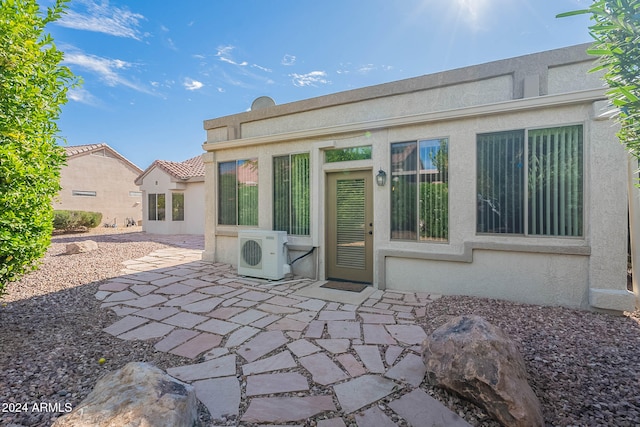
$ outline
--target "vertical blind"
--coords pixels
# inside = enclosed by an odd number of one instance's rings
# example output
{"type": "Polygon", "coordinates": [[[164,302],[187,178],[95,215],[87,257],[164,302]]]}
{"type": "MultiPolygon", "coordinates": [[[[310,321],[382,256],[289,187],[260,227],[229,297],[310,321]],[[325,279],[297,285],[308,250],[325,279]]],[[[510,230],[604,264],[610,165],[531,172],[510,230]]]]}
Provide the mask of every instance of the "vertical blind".
{"type": "Polygon", "coordinates": [[[477,231],[484,233],[524,233],[524,130],[512,131],[478,135],[477,144],[477,231]]]}
{"type": "Polygon", "coordinates": [[[172,193],[172,221],[184,221],[184,193],[172,193]]]}
{"type": "Polygon", "coordinates": [[[561,236],[582,236],[583,195],[582,174],[583,161],[582,126],[568,126],[558,128],[538,130],[532,130],[528,132],[529,177],[529,222],[529,234],[561,236]]]}
{"type": "Polygon", "coordinates": [[[257,159],[251,159],[219,163],[218,174],[218,223],[222,225],[244,225],[257,226],[259,213],[258,210],[258,166],[257,159]]]}
{"type": "Polygon", "coordinates": [[[293,235],[310,235],[310,166],[308,153],[291,155],[274,157],[273,161],[274,169],[274,196],[273,206],[274,230],[281,230],[293,235]]]}
{"type": "Polygon", "coordinates": [[[477,142],[477,231],[481,233],[505,233],[556,236],[581,236],[583,232],[583,154],[582,125],[553,128],[529,130],[525,141],[525,131],[521,130],[478,135],[477,142]]]}
{"type": "Polygon", "coordinates": [[[336,227],[337,237],[336,260],[336,265],[339,266],[358,269],[365,269],[366,265],[365,236],[365,179],[350,179],[348,180],[338,180],[336,192],[337,220],[336,227]]]}

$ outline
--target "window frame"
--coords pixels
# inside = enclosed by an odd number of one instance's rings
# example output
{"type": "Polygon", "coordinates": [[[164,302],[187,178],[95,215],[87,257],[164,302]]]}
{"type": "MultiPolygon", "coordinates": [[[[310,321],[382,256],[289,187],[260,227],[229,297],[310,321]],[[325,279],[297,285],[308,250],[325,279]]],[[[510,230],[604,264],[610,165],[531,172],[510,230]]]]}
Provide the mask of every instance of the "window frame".
{"type": "Polygon", "coordinates": [[[147,197],[148,205],[148,212],[147,217],[148,221],[166,221],[166,193],[149,193],[147,197]],[[161,209],[158,203],[158,198],[161,194],[163,201],[163,205],[161,209]],[[151,197],[154,196],[153,210],[154,214],[154,218],[151,218],[152,208],[151,197]],[[162,213],[162,215],[159,215],[160,210],[162,213]],[[162,218],[159,217],[162,216],[162,218]]]}
{"type": "Polygon", "coordinates": [[[311,202],[311,193],[312,189],[311,182],[311,153],[307,151],[299,152],[272,156],[272,189],[272,226],[274,230],[286,231],[288,235],[294,236],[307,237],[311,236],[311,213],[312,209],[311,202]],[[307,177],[308,184],[307,195],[307,208],[308,206],[307,217],[308,230],[307,234],[294,234],[292,231],[293,224],[292,226],[293,209],[294,203],[292,203],[292,187],[291,164],[293,156],[299,156],[302,155],[306,155],[308,164],[307,177]],[[281,159],[286,157],[289,165],[288,172],[288,196],[287,200],[288,206],[288,213],[287,230],[281,230],[285,227],[279,227],[276,223],[276,205],[275,201],[277,184],[276,186],[276,167],[275,165],[276,159],[281,159]]]}
{"type": "MultiPolygon", "coordinates": [[[[390,144],[390,178],[391,184],[389,190],[391,195],[389,205],[389,223],[390,241],[401,242],[413,242],[423,244],[448,244],[450,233],[450,209],[449,186],[450,181],[448,161],[451,140],[449,136],[442,136],[400,141],[395,141],[390,144]],[[423,172],[431,170],[429,169],[421,169],[419,163],[421,146],[421,142],[442,144],[446,140],[447,164],[443,183],[447,183],[446,192],[447,196],[446,207],[447,211],[446,216],[446,237],[442,238],[435,237],[421,238],[420,213],[421,184],[423,183],[422,177],[429,175],[423,172]],[[415,217],[415,234],[415,238],[393,238],[393,224],[394,220],[393,211],[393,197],[391,194],[393,192],[394,180],[393,146],[397,144],[409,144],[410,142],[416,145],[416,163],[413,170],[403,173],[403,175],[410,176],[415,176],[416,190],[414,211],[415,217]]],[[[441,171],[436,173],[440,175],[441,171]]]]}
{"type": "MultiPolygon", "coordinates": [[[[171,192],[171,205],[172,221],[184,221],[185,219],[185,193],[183,192],[171,192]],[[181,196],[182,201],[181,208],[181,216],[178,218],[176,218],[176,205],[175,207],[176,196],[181,196]]],[[[180,212],[180,209],[178,209],[178,212],[180,212]]]]}
{"type": "Polygon", "coordinates": [[[240,224],[241,216],[240,212],[242,204],[239,192],[240,187],[238,178],[238,174],[240,167],[247,163],[254,163],[257,171],[259,171],[259,160],[258,157],[248,158],[218,162],[217,173],[217,226],[238,226],[259,227],[259,173],[256,172],[257,175],[255,185],[250,187],[255,187],[255,211],[250,214],[255,219],[255,223],[240,224]],[[233,223],[229,222],[221,222],[223,218],[221,212],[226,211],[229,207],[224,207],[222,198],[223,194],[222,187],[222,169],[232,164],[234,164],[233,168],[234,180],[234,190],[233,200],[235,205],[234,218],[233,223]]]}
{"type": "Polygon", "coordinates": [[[586,169],[588,152],[587,147],[587,139],[585,136],[586,124],[583,122],[572,122],[570,123],[520,128],[477,133],[475,143],[475,194],[478,195],[478,136],[483,135],[496,134],[510,132],[522,131],[524,135],[523,140],[524,174],[523,197],[522,205],[523,213],[522,224],[523,222],[523,233],[506,233],[484,232],[478,231],[478,210],[476,205],[475,214],[475,233],[477,236],[518,237],[552,239],[563,239],[584,240],[587,235],[587,223],[586,218],[587,214],[586,203],[587,205],[586,189],[587,185],[586,174],[586,169]],[[529,215],[529,167],[529,131],[551,130],[561,128],[579,127],[580,127],[581,157],[581,163],[579,167],[582,174],[580,178],[581,207],[580,211],[581,215],[581,235],[574,235],[533,234],[530,232],[529,215]]]}

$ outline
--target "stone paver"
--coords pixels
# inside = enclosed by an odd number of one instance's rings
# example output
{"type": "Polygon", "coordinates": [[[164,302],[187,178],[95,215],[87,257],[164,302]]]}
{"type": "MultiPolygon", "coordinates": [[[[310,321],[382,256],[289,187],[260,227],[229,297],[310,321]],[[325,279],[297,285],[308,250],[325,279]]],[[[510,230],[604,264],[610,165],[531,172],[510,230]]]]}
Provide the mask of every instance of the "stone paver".
{"type": "Polygon", "coordinates": [[[266,354],[287,343],[287,339],[281,331],[267,331],[259,334],[246,344],[239,348],[238,353],[241,356],[249,362],[254,361],[266,354]]]}
{"type": "Polygon", "coordinates": [[[258,310],[250,309],[233,316],[227,320],[232,321],[230,322],[238,323],[243,325],[247,325],[252,323],[263,317],[267,316],[267,313],[258,310]]]}
{"type": "Polygon", "coordinates": [[[193,302],[182,306],[183,309],[187,311],[199,313],[206,313],[210,312],[216,308],[220,304],[225,300],[217,297],[209,298],[193,302]]]}
{"type": "Polygon", "coordinates": [[[351,321],[327,321],[327,327],[330,337],[335,339],[342,338],[361,338],[360,328],[361,324],[359,322],[351,321]]]}
{"type": "Polygon", "coordinates": [[[210,332],[221,335],[225,335],[236,329],[240,327],[240,325],[221,320],[215,319],[211,319],[201,324],[195,328],[200,330],[210,332]]]}
{"type": "Polygon", "coordinates": [[[167,369],[168,374],[183,381],[188,381],[236,375],[236,355],[229,355],[197,364],[181,366],[167,369]]]}
{"type": "Polygon", "coordinates": [[[345,320],[355,320],[356,317],[354,312],[344,311],[324,310],[319,313],[318,320],[332,321],[345,320]]]}
{"type": "Polygon", "coordinates": [[[312,375],[314,381],[320,384],[325,385],[331,384],[348,378],[344,372],[327,356],[321,353],[317,353],[311,355],[299,358],[300,364],[306,368],[312,375]]]}
{"type": "Polygon", "coordinates": [[[166,335],[172,331],[176,327],[163,323],[156,322],[152,322],[117,336],[121,339],[126,340],[144,340],[154,338],[162,337],[166,335]]]}
{"type": "Polygon", "coordinates": [[[389,403],[388,406],[408,421],[410,425],[418,426],[431,427],[447,426],[448,427],[469,427],[470,425],[459,416],[454,413],[441,403],[430,396],[421,389],[416,389],[396,400],[389,403]]]}
{"type": "Polygon", "coordinates": [[[184,295],[190,293],[194,288],[179,283],[175,283],[165,286],[161,287],[154,293],[169,295],[184,295]]]}
{"type": "Polygon", "coordinates": [[[336,358],[349,374],[351,377],[355,377],[363,375],[367,372],[361,363],[357,361],[355,357],[351,354],[348,353],[344,354],[339,354],[336,358]]]}
{"type": "Polygon", "coordinates": [[[133,316],[126,316],[108,327],[103,329],[103,331],[116,336],[139,326],[149,321],[149,319],[141,317],[133,316]]]}
{"type": "MultiPolygon", "coordinates": [[[[396,384],[391,380],[374,375],[365,375],[341,384],[333,386],[335,392],[339,403],[342,408],[347,414],[355,411],[385,397],[393,392],[396,384]]],[[[413,424],[417,426],[422,424],[413,424]]]]}
{"type": "Polygon", "coordinates": [[[387,349],[385,353],[385,361],[387,365],[392,366],[403,351],[403,348],[398,346],[390,345],[387,349]]]}
{"type": "Polygon", "coordinates": [[[283,318],[270,324],[265,328],[268,330],[272,330],[295,331],[303,331],[307,327],[308,323],[303,322],[287,317],[283,318]]]}
{"type": "Polygon", "coordinates": [[[385,368],[380,355],[378,346],[367,345],[359,346],[353,346],[360,359],[368,370],[369,371],[375,373],[385,373],[385,368]]]}
{"type": "Polygon", "coordinates": [[[417,388],[421,383],[426,373],[426,369],[422,358],[416,354],[410,353],[388,371],[386,372],[385,376],[399,381],[408,383],[417,388]]]}
{"type": "Polygon", "coordinates": [[[238,415],[241,396],[240,386],[237,377],[230,377],[218,378],[196,381],[193,383],[196,393],[196,397],[206,406],[214,420],[218,420],[238,415]]]}
{"type": "Polygon", "coordinates": [[[193,359],[199,355],[219,345],[222,340],[222,337],[218,335],[207,333],[200,333],[200,334],[171,350],[170,353],[193,359]]]}
{"type": "Polygon", "coordinates": [[[201,333],[188,329],[175,329],[169,333],[166,337],[157,343],[153,346],[159,351],[168,352],[172,349],[178,346],[200,334],[201,333]]]}
{"type": "Polygon", "coordinates": [[[362,412],[356,413],[355,416],[356,423],[358,427],[397,427],[397,424],[392,421],[384,412],[377,407],[374,406],[362,412]]]}
{"type": "Polygon", "coordinates": [[[251,396],[300,391],[309,390],[309,385],[306,378],[300,374],[296,373],[278,373],[274,374],[270,374],[252,375],[247,378],[246,395],[251,396]]]}
{"type": "Polygon", "coordinates": [[[165,303],[168,299],[162,295],[154,294],[150,294],[143,296],[134,300],[124,302],[128,305],[140,308],[146,308],[165,303]]]}
{"type": "Polygon", "coordinates": [[[344,353],[347,352],[350,346],[350,340],[346,339],[317,339],[316,343],[331,353],[334,354],[344,353]]]}
{"type": "Polygon", "coordinates": [[[209,319],[208,317],[190,313],[181,312],[163,320],[163,323],[168,323],[168,324],[185,328],[192,328],[197,325],[209,319]]]}
{"type": "Polygon", "coordinates": [[[103,331],[124,340],[156,339],[155,349],[203,362],[170,367],[167,373],[194,386],[197,396],[208,409],[215,424],[305,425],[309,422],[320,427],[342,427],[356,422],[358,426],[391,427],[395,422],[377,406],[376,402],[395,392],[406,393],[387,405],[411,425],[435,425],[445,419],[447,425],[460,425],[447,409],[418,388],[426,372],[420,354],[426,334],[415,320],[427,314],[426,305],[439,296],[420,293],[377,290],[361,303],[343,303],[304,296],[300,290],[317,283],[307,279],[295,280],[274,284],[237,276],[232,265],[201,262],[202,236],[161,236],[159,241],[181,245],[156,251],[143,258],[126,262],[121,276],[100,285],[95,297],[102,302],[101,308],[113,310],[121,318],[103,331]],[[246,402],[241,402],[242,390],[246,392],[246,402]],[[304,376],[305,370],[311,374],[311,381],[304,376]],[[200,250],[188,249],[195,244],[200,250]]]}
{"type": "Polygon", "coordinates": [[[259,360],[242,366],[243,374],[248,375],[257,373],[261,373],[297,367],[296,363],[289,351],[284,351],[270,357],[259,360]]]}
{"type": "Polygon", "coordinates": [[[256,398],[252,399],[247,410],[241,419],[246,422],[263,423],[282,423],[305,420],[315,415],[328,411],[335,411],[336,409],[331,396],[310,396],[308,397],[282,397],[256,398]]]}
{"type": "Polygon", "coordinates": [[[312,343],[303,339],[301,339],[288,344],[287,346],[296,356],[300,357],[315,353],[321,350],[321,349],[312,343]]]}
{"type": "Polygon", "coordinates": [[[427,337],[427,336],[422,327],[417,325],[386,325],[386,327],[389,332],[394,338],[403,343],[411,345],[416,344],[421,344],[427,337]]]}
{"type": "Polygon", "coordinates": [[[383,344],[392,345],[397,344],[396,340],[390,335],[383,325],[375,324],[363,324],[363,328],[364,342],[368,344],[383,344]]]}
{"type": "Polygon", "coordinates": [[[260,329],[249,326],[245,326],[233,332],[228,338],[224,346],[231,348],[236,347],[242,344],[247,340],[255,335],[260,332],[260,329]]]}
{"type": "Polygon", "coordinates": [[[167,318],[181,312],[180,310],[174,307],[166,307],[162,306],[160,307],[151,307],[146,309],[140,310],[135,312],[135,315],[155,320],[161,320],[167,318]]]}

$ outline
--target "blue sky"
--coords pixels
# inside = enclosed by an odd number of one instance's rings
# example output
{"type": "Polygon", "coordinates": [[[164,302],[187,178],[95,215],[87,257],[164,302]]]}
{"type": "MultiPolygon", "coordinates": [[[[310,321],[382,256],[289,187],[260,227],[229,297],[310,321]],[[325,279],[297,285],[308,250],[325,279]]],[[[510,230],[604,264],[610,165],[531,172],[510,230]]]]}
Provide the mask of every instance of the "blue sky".
{"type": "Polygon", "coordinates": [[[144,0],[71,0],[67,15],[47,28],[58,47],[65,52],[65,64],[85,81],[81,87],[70,92],[59,122],[60,134],[70,146],[105,142],[144,170],[156,159],[181,161],[202,153],[201,145],[206,139],[202,121],[248,110],[254,98],[265,95],[281,104],[328,94],[591,41],[588,31],[589,19],[585,16],[556,19],[558,13],[587,7],[591,0],[325,0],[194,0],[172,1],[144,0]]]}

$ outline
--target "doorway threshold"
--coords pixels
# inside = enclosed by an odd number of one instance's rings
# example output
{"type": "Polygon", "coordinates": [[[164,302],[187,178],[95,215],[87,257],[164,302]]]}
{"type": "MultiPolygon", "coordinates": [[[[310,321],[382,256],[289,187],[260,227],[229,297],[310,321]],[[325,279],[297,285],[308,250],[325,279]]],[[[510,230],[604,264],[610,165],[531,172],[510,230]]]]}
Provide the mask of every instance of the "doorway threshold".
{"type": "Polygon", "coordinates": [[[347,304],[360,305],[378,290],[372,286],[369,286],[360,292],[355,292],[332,289],[321,287],[329,282],[325,280],[311,283],[310,285],[303,287],[292,294],[295,295],[306,297],[347,304]]]}

